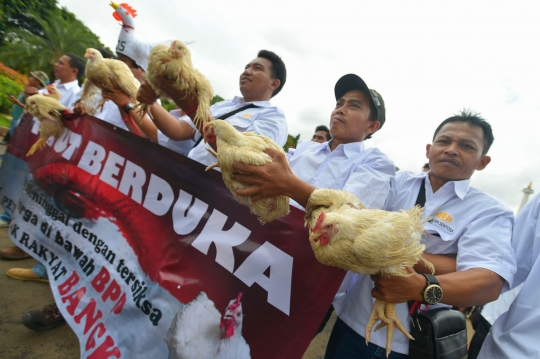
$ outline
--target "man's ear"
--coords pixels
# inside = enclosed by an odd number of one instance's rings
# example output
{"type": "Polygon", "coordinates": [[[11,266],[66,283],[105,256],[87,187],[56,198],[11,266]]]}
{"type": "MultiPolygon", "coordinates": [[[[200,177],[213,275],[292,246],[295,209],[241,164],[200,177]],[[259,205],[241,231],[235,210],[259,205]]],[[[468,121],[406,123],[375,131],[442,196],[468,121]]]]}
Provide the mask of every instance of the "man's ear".
{"type": "Polygon", "coordinates": [[[432,144],[427,144],[426,147],[426,158],[430,159],[429,158],[429,153],[430,149],[432,146],[432,144]]]}
{"type": "Polygon", "coordinates": [[[476,170],[480,171],[484,169],[491,161],[491,157],[486,155],[482,155],[480,162],[476,169],[476,170]]]}
{"type": "Polygon", "coordinates": [[[272,80],[271,85],[272,91],[275,91],[280,85],[281,84],[280,80],[276,78],[272,80]]]}
{"type": "Polygon", "coordinates": [[[370,121],[370,125],[366,131],[368,134],[372,134],[376,132],[380,127],[381,125],[379,121],[370,121]]]}

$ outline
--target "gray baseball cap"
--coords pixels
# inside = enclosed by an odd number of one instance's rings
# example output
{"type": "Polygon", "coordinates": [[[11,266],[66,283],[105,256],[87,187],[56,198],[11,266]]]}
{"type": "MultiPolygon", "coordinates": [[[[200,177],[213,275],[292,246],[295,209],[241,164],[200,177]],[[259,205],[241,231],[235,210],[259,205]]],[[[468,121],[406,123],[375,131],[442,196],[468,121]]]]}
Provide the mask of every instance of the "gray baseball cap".
{"type": "Polygon", "coordinates": [[[376,118],[380,123],[380,127],[381,129],[385,122],[385,106],[384,101],[382,97],[376,90],[370,89],[362,79],[358,75],[352,74],[348,74],[341,77],[337,82],[335,86],[335,97],[337,101],[340,98],[346,93],[352,90],[359,90],[369,95],[370,100],[371,104],[376,111],[376,118]]]}

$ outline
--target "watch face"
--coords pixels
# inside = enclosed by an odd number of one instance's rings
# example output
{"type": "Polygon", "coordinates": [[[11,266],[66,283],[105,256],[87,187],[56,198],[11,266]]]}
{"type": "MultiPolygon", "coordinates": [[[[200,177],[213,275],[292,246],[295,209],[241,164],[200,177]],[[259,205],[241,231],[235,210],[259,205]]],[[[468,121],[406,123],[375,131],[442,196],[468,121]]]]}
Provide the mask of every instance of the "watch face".
{"type": "Polygon", "coordinates": [[[441,300],[443,292],[441,287],[437,285],[430,285],[425,291],[424,296],[424,300],[429,304],[435,304],[439,302],[441,300]]]}

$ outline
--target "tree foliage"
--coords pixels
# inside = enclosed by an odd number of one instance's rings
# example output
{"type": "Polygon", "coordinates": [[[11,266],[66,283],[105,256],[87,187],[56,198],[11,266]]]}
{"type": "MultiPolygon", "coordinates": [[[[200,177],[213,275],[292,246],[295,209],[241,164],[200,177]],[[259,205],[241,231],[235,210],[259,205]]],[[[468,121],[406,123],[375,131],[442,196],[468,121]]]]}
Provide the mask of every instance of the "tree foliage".
{"type": "Polygon", "coordinates": [[[86,26],[71,13],[64,8],[60,9],[56,7],[56,0],[29,0],[30,7],[17,0],[6,0],[5,10],[2,17],[8,24],[3,33],[5,40],[0,46],[0,60],[9,66],[14,68],[20,72],[25,73],[31,70],[42,70],[54,78],[53,69],[54,64],[59,57],[66,53],[73,53],[82,57],[87,47],[99,47],[103,46],[96,35],[89,30],[86,26]],[[16,12],[25,9],[32,12],[16,12]]]}

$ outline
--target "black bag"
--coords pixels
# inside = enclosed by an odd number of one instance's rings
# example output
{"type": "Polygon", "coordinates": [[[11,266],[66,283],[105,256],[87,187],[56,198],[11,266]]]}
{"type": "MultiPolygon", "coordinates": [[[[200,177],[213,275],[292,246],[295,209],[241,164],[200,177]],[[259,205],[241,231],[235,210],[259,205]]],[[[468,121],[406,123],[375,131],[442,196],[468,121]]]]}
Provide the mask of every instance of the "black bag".
{"type": "MultiPolygon", "coordinates": [[[[467,358],[467,335],[466,320],[464,314],[456,310],[448,308],[440,308],[423,312],[418,312],[419,303],[415,303],[412,300],[409,305],[411,316],[411,328],[410,333],[415,340],[409,340],[409,358],[414,359],[462,359],[467,358]]],[[[425,193],[425,178],[421,185],[416,204],[423,208],[426,200],[425,193]]]]}
{"type": "Polygon", "coordinates": [[[439,308],[422,313],[424,312],[419,312],[411,316],[412,323],[410,333],[415,340],[409,340],[409,358],[414,359],[462,359],[467,358],[467,333],[465,316],[459,311],[448,308],[439,308]]]}

